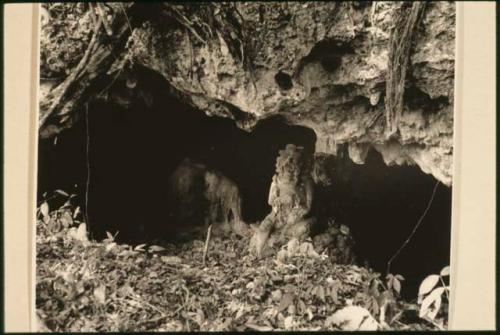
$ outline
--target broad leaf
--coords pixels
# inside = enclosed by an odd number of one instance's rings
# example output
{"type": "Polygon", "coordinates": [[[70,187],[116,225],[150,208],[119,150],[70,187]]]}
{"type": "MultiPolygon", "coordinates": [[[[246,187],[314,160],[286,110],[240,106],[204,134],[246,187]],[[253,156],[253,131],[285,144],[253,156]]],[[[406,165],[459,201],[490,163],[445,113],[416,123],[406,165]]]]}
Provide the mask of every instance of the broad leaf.
{"type": "Polygon", "coordinates": [[[62,225],[66,228],[67,228],[73,225],[73,219],[70,213],[66,211],[60,218],[60,221],[62,225]]]}
{"type": "Polygon", "coordinates": [[[388,274],[386,277],[387,284],[387,288],[390,290],[393,286],[394,276],[392,274],[388,274]]]}
{"type": "Polygon", "coordinates": [[[69,197],[69,194],[61,190],[55,190],[55,192],[67,197],[69,197]]]}
{"type": "Polygon", "coordinates": [[[252,323],[246,323],[245,326],[250,329],[258,331],[272,331],[273,329],[272,327],[266,326],[260,326],[256,324],[252,323]]]}
{"type": "Polygon", "coordinates": [[[105,248],[105,249],[108,253],[110,251],[115,247],[116,247],[117,244],[114,242],[110,242],[112,243],[108,243],[105,248]]]}
{"type": "Polygon", "coordinates": [[[401,284],[399,280],[395,278],[393,280],[393,287],[395,291],[399,294],[400,294],[401,288],[401,284]]]}
{"type": "Polygon", "coordinates": [[[84,223],[83,223],[79,225],[77,232],[78,239],[81,241],[88,241],[87,234],[86,224],[84,223]]]}
{"type": "Polygon", "coordinates": [[[40,207],[40,211],[42,215],[43,219],[43,220],[46,224],[50,220],[49,211],[49,206],[47,202],[43,202],[40,207]]]}
{"type": "Polygon", "coordinates": [[[402,275],[398,274],[394,276],[396,277],[395,278],[399,280],[400,281],[404,281],[405,279],[402,275]]]}
{"type": "Polygon", "coordinates": [[[423,280],[419,288],[418,295],[418,296],[422,296],[426,294],[432,290],[439,281],[439,276],[434,274],[430,275],[423,280]]]}
{"type": "Polygon", "coordinates": [[[431,319],[432,320],[434,320],[441,306],[442,299],[441,296],[439,296],[435,299],[432,310],[427,313],[427,317],[431,319]]]}
{"type": "Polygon", "coordinates": [[[450,274],[450,266],[447,266],[443,268],[440,273],[440,276],[445,277],[445,276],[449,276],[450,274]]]}
{"type": "Polygon", "coordinates": [[[73,219],[75,219],[81,212],[81,210],[79,206],[77,207],[76,208],[73,214],[73,219]]]}
{"type": "Polygon", "coordinates": [[[69,230],[68,231],[68,235],[74,239],[85,243],[88,242],[87,232],[86,225],[85,223],[81,223],[78,228],[72,228],[69,230]]]}
{"type": "Polygon", "coordinates": [[[378,329],[378,324],[369,312],[369,311],[362,307],[358,306],[348,306],[336,312],[325,320],[325,327],[328,328],[333,324],[339,327],[343,330],[350,331],[362,330],[367,331],[374,331],[378,329]]]}
{"type": "Polygon", "coordinates": [[[424,318],[429,312],[433,311],[429,308],[439,299],[440,301],[442,295],[445,289],[444,287],[439,287],[435,289],[424,299],[423,299],[421,307],[419,313],[419,317],[424,318]]]}
{"type": "Polygon", "coordinates": [[[349,227],[348,227],[345,225],[341,225],[340,228],[341,233],[347,236],[348,234],[349,236],[349,227]]]}
{"type": "Polygon", "coordinates": [[[154,246],[150,246],[148,250],[151,252],[160,252],[166,250],[164,247],[153,245],[154,246]]]}
{"type": "Polygon", "coordinates": [[[146,244],[139,244],[141,245],[137,245],[134,249],[134,251],[145,251],[144,246],[145,248],[146,244]]]}

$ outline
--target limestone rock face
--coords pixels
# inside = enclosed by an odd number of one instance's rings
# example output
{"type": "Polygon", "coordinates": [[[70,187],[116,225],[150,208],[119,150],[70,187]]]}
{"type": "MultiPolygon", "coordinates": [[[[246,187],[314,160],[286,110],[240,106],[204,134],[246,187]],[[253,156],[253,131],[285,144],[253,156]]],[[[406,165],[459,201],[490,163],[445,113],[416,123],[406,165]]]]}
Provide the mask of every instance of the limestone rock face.
{"type": "MultiPolygon", "coordinates": [[[[414,34],[405,85],[404,108],[399,123],[397,137],[389,139],[384,136],[386,128],[384,99],[391,33],[402,2],[237,2],[233,3],[211,3],[207,5],[160,3],[126,7],[132,23],[126,45],[114,52],[117,56],[112,66],[103,70],[113,74],[128,63],[145,66],[161,74],[177,92],[180,98],[207,113],[233,119],[241,129],[251,130],[259,120],[278,115],[290,124],[305,126],[315,131],[317,137],[316,152],[335,155],[340,144],[349,144],[349,152],[356,163],[362,164],[368,147],[379,151],[387,164],[415,164],[448,186],[452,184],[454,59],[455,41],[455,4],[451,2],[429,2],[414,34]]],[[[45,43],[51,46],[42,59],[42,73],[60,75],[61,62],[71,65],[84,49],[89,29],[88,15],[77,7],[66,5],[73,16],[64,20],[65,33],[85,36],[81,43],[74,47],[75,52],[62,54],[60,50],[69,50],[70,36],[52,36],[50,22],[44,29],[45,43]],[[80,20],[86,24],[75,25],[80,20]]],[[[48,125],[54,133],[68,121],[62,120],[48,125]]],[[[117,7],[116,15],[124,12],[117,7]]]]}
{"type": "Polygon", "coordinates": [[[242,235],[246,233],[246,224],[242,221],[241,212],[241,198],[238,188],[234,182],[218,172],[206,168],[204,165],[192,162],[186,158],[172,174],[169,181],[168,193],[170,213],[169,219],[177,221],[180,225],[187,228],[195,226],[207,228],[209,225],[213,225],[212,232],[217,233],[228,233],[232,231],[242,235]]]}
{"type": "Polygon", "coordinates": [[[253,53],[243,55],[251,60],[253,66],[247,67],[231,50],[231,41],[216,33],[204,43],[200,43],[185,29],[172,30],[155,23],[135,30],[130,42],[135,46],[130,49],[129,57],[159,72],[193,104],[210,114],[233,118],[240,127],[251,130],[258,120],[278,114],[286,118],[288,123],[310,127],[317,135],[317,152],[335,154],[339,144],[352,143],[351,151],[354,162],[362,164],[366,147],[373,147],[383,155],[387,164],[417,164],[425,172],[433,175],[448,186],[452,180],[453,93],[455,33],[455,5],[451,2],[439,2],[429,3],[415,34],[406,86],[405,107],[399,126],[400,136],[395,140],[387,140],[384,135],[384,96],[391,29],[400,4],[388,2],[360,3],[356,2],[278,3],[242,3],[235,4],[241,24],[241,39],[250,41],[253,53]]]}

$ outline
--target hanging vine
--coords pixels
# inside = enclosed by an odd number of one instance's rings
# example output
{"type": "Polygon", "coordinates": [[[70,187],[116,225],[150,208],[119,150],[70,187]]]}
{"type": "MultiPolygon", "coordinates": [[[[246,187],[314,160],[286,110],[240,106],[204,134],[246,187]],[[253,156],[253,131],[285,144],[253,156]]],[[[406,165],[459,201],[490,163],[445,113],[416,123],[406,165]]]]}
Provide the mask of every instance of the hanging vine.
{"type": "Polygon", "coordinates": [[[414,1],[416,2],[404,2],[399,10],[396,14],[395,25],[390,39],[389,52],[389,61],[387,73],[386,86],[385,106],[386,110],[386,135],[388,138],[394,136],[398,130],[398,126],[403,110],[403,98],[406,74],[408,68],[411,48],[416,28],[425,10],[426,2],[414,1]]]}

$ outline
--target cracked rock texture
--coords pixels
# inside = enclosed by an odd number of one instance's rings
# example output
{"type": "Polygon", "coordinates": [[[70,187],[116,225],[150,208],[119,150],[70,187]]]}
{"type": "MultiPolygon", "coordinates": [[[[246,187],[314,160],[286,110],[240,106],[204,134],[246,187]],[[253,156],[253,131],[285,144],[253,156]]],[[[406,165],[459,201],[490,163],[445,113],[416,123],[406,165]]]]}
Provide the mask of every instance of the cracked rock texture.
{"type": "MultiPolygon", "coordinates": [[[[250,131],[258,121],[279,114],[287,123],[312,128],[317,135],[316,154],[336,154],[340,145],[348,145],[350,158],[355,162],[362,165],[369,149],[373,148],[381,153],[386,164],[415,164],[448,186],[452,183],[454,61],[455,39],[455,4],[451,2],[429,2],[414,35],[404,96],[405,107],[399,125],[399,135],[388,140],[385,135],[384,97],[391,31],[400,2],[312,2],[298,3],[276,2],[237,2],[229,5],[215,4],[208,6],[162,4],[149,19],[133,25],[128,42],[113,65],[111,71],[129,62],[153,69],[164,77],[184,100],[208,114],[232,118],[240,128],[250,131]],[[176,13],[177,21],[167,14],[176,13]]],[[[42,64],[43,68],[59,73],[60,66],[42,64]]],[[[64,41],[59,47],[64,48],[64,41]]]]}

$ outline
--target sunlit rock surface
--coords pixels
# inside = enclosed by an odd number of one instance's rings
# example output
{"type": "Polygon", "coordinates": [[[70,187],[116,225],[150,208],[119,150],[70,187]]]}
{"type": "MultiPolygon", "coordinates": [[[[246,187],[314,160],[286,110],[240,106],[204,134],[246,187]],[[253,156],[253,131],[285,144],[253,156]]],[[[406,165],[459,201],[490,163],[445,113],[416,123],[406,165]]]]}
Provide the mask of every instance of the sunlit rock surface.
{"type": "MultiPolygon", "coordinates": [[[[174,9],[190,21],[173,20],[168,4],[157,5],[156,15],[132,27],[128,42],[110,70],[117,69],[127,60],[159,72],[178,92],[181,98],[209,114],[232,118],[242,129],[251,130],[259,120],[280,114],[288,123],[305,126],[314,130],[317,136],[316,152],[336,155],[338,145],[347,143],[352,160],[362,165],[368,147],[372,147],[381,153],[386,164],[415,164],[448,186],[452,181],[453,94],[455,33],[455,5],[451,2],[429,2],[415,34],[406,85],[405,108],[399,126],[399,137],[389,140],[384,136],[385,120],[384,94],[391,30],[399,4],[394,2],[326,2],[304,3],[270,2],[237,2],[228,11],[222,6],[176,5],[174,9]]],[[[66,41],[57,36],[43,35],[52,47],[42,59],[42,73],[59,73],[60,63],[76,64],[69,54],[59,55],[55,39],[60,40],[61,50],[68,50],[66,41]],[[53,55],[58,61],[50,64],[53,55]]],[[[80,9],[74,9],[74,21],[83,20],[80,34],[88,31],[88,19],[80,9]]],[[[79,57],[81,47],[78,43],[72,57],[79,57]]],[[[71,25],[62,32],[74,33],[71,25]]],[[[129,10],[131,17],[134,9],[133,5],[129,10]]]]}

